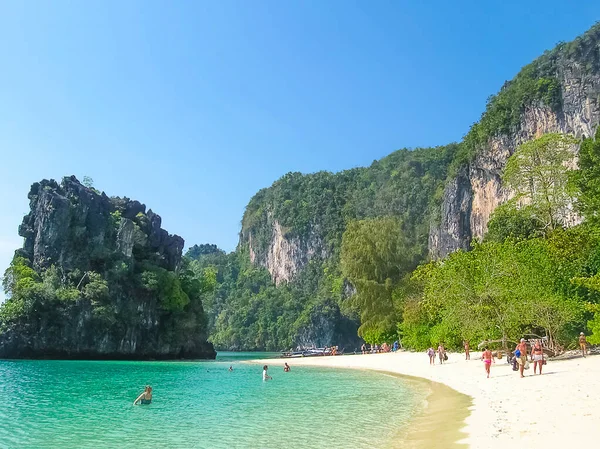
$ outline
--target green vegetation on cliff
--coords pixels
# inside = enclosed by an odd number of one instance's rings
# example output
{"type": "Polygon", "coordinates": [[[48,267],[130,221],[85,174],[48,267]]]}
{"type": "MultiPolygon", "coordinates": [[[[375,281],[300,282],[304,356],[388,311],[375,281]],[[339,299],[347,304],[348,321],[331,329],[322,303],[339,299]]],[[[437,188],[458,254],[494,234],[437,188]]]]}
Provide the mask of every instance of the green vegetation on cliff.
{"type": "Polygon", "coordinates": [[[249,202],[242,221],[242,232],[245,237],[252,236],[254,250],[260,255],[265,253],[271,239],[271,223],[278,221],[288,237],[305,236],[316,228],[323,237],[325,253],[330,254],[339,252],[341,237],[348,223],[355,220],[385,216],[396,216],[402,220],[403,228],[413,236],[426,252],[431,207],[440,196],[447,173],[447,169],[457,150],[456,144],[433,148],[405,149],[397,151],[365,168],[359,168],[335,173],[323,172],[307,175],[288,173],[267,189],[262,189],[249,202]]]}
{"type": "MultiPolygon", "coordinates": [[[[423,342],[422,335],[434,340],[451,331],[444,320],[438,323],[420,307],[427,277],[409,274],[417,265],[428,261],[428,240],[432,227],[441,222],[441,200],[448,180],[460,173],[469,174],[468,166],[492,141],[505,143],[503,149],[511,151],[522,135],[523,118],[528,111],[544,111],[560,119],[565,103],[573,107],[573,95],[580,95],[578,107],[590,96],[593,100],[595,80],[600,70],[600,23],[571,43],[562,43],[523,68],[513,80],[506,82],[498,94],[491,96],[479,122],[473,125],[461,143],[441,147],[398,151],[366,168],[358,168],[334,174],[323,172],[307,175],[290,173],[253,196],[244,214],[237,258],[260,272],[264,280],[260,292],[269,291],[268,309],[278,316],[299,317],[305,303],[332,304],[340,313],[354,321],[360,335],[372,343],[390,339],[398,330],[405,341],[423,342]],[[561,84],[569,80],[581,82],[586,90],[573,92],[561,84]],[[302,295],[294,293],[289,301],[284,299],[302,284],[302,295]],[[423,320],[428,324],[426,333],[419,323],[423,320]],[[298,306],[290,308],[282,306],[297,301],[298,306]],[[276,280],[279,286],[271,285],[269,278],[276,280]]],[[[561,218],[570,204],[572,193],[567,185],[566,152],[564,148],[571,138],[550,136],[522,149],[517,157],[528,159],[533,172],[525,174],[513,158],[504,179],[520,194],[515,200],[499,207],[490,222],[486,241],[470,256],[454,256],[462,263],[476,263],[470,257],[491,257],[486,250],[498,255],[508,251],[507,259],[518,265],[515,253],[532,239],[550,240],[567,225],[561,218]],[[563,141],[546,160],[540,160],[537,151],[548,140],[563,141]],[[557,183],[546,185],[548,173],[557,183]],[[540,164],[548,171],[533,173],[540,164]]],[[[224,295],[220,311],[224,317],[239,311],[238,303],[224,295]]],[[[291,317],[282,328],[288,342],[299,343],[291,317]]],[[[540,242],[535,248],[540,259],[553,257],[551,264],[563,264],[540,242]]],[[[582,326],[589,309],[587,305],[585,314],[573,313],[564,326],[582,326]]],[[[467,212],[451,223],[450,227],[470,226],[467,212]]],[[[541,330],[541,323],[521,322],[518,330],[541,330]]],[[[225,320],[220,322],[220,337],[236,330],[225,320]]],[[[238,285],[229,289],[233,297],[246,288],[238,285]]],[[[218,343],[227,346],[234,342],[223,337],[218,343]]],[[[244,329],[254,326],[251,320],[244,323],[244,329]]],[[[456,238],[464,238],[459,228],[456,238]]],[[[464,200],[457,191],[457,202],[464,200]]],[[[454,336],[462,333],[453,328],[454,336]]],[[[593,204],[581,197],[582,203],[593,204]]],[[[575,270],[568,275],[582,274],[575,270]]]]}
{"type": "MultiPolygon", "coordinates": [[[[444,168],[450,158],[437,159],[437,182],[427,169],[420,179],[429,179],[430,202],[423,202],[409,211],[410,194],[420,195],[416,190],[409,191],[403,183],[396,184],[398,192],[408,192],[402,207],[395,209],[374,200],[365,202],[364,215],[323,214],[311,217],[310,229],[327,220],[343,222],[341,237],[331,233],[328,258],[315,257],[305,264],[294,281],[275,286],[267,269],[250,263],[247,247],[228,255],[216,252],[199,257],[201,266],[214,266],[218,271],[216,292],[205,303],[211,322],[212,341],[219,347],[275,350],[305,344],[348,342],[355,331],[368,342],[379,343],[400,338],[405,346],[420,349],[443,342],[449,347],[458,347],[463,340],[504,339],[513,340],[523,335],[547,335],[554,349],[574,343],[576,334],[587,326],[599,339],[600,293],[600,236],[595,209],[600,182],[595,160],[600,152],[600,130],[596,139],[586,139],[583,143],[579,170],[570,170],[567,163],[572,157],[572,147],[579,143],[567,135],[551,134],[522,145],[508,161],[504,180],[513,187],[516,197],[496,210],[490,222],[490,231],[484,242],[475,244],[470,252],[457,251],[443,261],[427,262],[425,235],[419,229],[427,229],[430,205],[435,201],[435,189],[443,183],[444,168]],[[572,204],[577,204],[587,221],[583,224],[567,229],[572,204]],[[346,324],[339,330],[341,319],[346,324]]],[[[345,212],[358,210],[357,199],[370,194],[376,199],[388,189],[376,184],[377,188],[347,192],[345,212]]],[[[266,210],[264,220],[272,224],[276,218],[294,240],[293,228],[297,215],[278,216],[266,210]]],[[[351,171],[354,175],[393,182],[394,176],[381,174],[382,162],[367,169],[351,171]],[[379,176],[364,173],[376,167],[379,176]]],[[[262,194],[293,196],[306,187],[296,184],[296,188],[275,189],[262,194]]],[[[406,166],[414,166],[409,153],[401,153],[406,166]]],[[[342,172],[343,183],[349,184],[349,172],[342,172]]],[[[444,147],[437,154],[448,154],[444,147]]],[[[254,241],[251,229],[245,228],[254,241]]],[[[297,177],[297,183],[308,177],[297,177]]]]}
{"type": "Polygon", "coordinates": [[[160,227],[160,217],[137,202],[124,198],[109,198],[69,177],[59,185],[52,180],[34,184],[29,195],[31,211],[24,219],[19,231],[26,240],[23,249],[19,250],[3,276],[3,286],[8,298],[0,308],[0,357],[131,358],[145,358],[214,357],[212,346],[206,342],[207,322],[201,300],[216,286],[215,274],[181,257],[183,239],[170,235],[160,227]]]}
{"type": "Polygon", "coordinates": [[[356,334],[356,317],[349,314],[343,315],[340,311],[341,286],[336,287],[332,276],[323,276],[321,264],[310,263],[293,283],[275,286],[268,271],[264,268],[252,265],[244,252],[200,254],[194,262],[204,270],[215,269],[217,288],[205,297],[203,304],[209,318],[210,340],[217,348],[237,350],[261,350],[276,351],[303,345],[330,345],[333,341],[354,348],[359,344],[356,334]]]}
{"type": "Polygon", "coordinates": [[[484,243],[475,243],[471,251],[457,251],[443,260],[420,266],[411,276],[411,291],[399,290],[403,320],[399,326],[404,343],[411,347],[422,349],[443,340],[449,347],[458,347],[462,340],[508,339],[513,341],[524,335],[546,335],[552,348],[574,345],[578,333],[585,328],[588,320],[590,329],[596,335],[598,318],[593,313],[598,311],[600,289],[594,284],[600,273],[600,229],[585,211],[591,197],[585,202],[577,201],[583,191],[593,197],[599,177],[590,154],[600,151],[600,129],[595,139],[586,139],[581,148],[585,153],[578,170],[570,171],[564,163],[574,157],[566,148],[577,143],[573,138],[556,134],[549,134],[521,146],[509,160],[505,170],[505,181],[511,183],[516,193],[515,200],[506,203],[495,211],[490,222],[490,234],[484,243]],[[579,204],[586,220],[583,224],[567,228],[571,204],[579,204]],[[566,181],[570,176],[578,186],[579,193],[566,181]]]}
{"type": "Polygon", "coordinates": [[[559,73],[569,63],[575,62],[576,69],[584,74],[600,73],[600,52],[597,47],[600,40],[600,23],[597,23],[583,35],[568,43],[560,43],[553,49],[545,53],[526,66],[511,80],[506,82],[498,93],[489,97],[484,111],[478,123],[474,123],[461,143],[460,150],[452,164],[451,173],[455,174],[460,166],[472,160],[491,138],[518,132],[522,115],[526,108],[536,104],[545,106],[556,112],[560,111],[562,104],[562,89],[559,79],[559,73]]]}
{"type": "Polygon", "coordinates": [[[455,144],[442,147],[398,151],[366,168],[354,169],[335,174],[324,172],[308,175],[288,173],[270,188],[261,190],[250,201],[243,218],[242,241],[237,252],[229,255],[187,253],[207,266],[216,266],[219,272],[217,291],[205,303],[211,331],[211,341],[219,348],[279,350],[297,346],[325,345],[338,344],[352,350],[358,347],[357,329],[360,323],[356,301],[352,299],[353,287],[345,281],[340,264],[342,238],[348,226],[356,221],[385,217],[393,218],[411,245],[415,265],[426,258],[429,228],[433,208],[438,206],[448,166],[458,148],[455,144]],[[265,266],[275,222],[280,226],[287,240],[302,242],[301,252],[318,251],[310,260],[293,260],[299,269],[295,281],[275,286],[265,266]],[[252,239],[255,262],[250,262],[248,239],[252,239]]]}

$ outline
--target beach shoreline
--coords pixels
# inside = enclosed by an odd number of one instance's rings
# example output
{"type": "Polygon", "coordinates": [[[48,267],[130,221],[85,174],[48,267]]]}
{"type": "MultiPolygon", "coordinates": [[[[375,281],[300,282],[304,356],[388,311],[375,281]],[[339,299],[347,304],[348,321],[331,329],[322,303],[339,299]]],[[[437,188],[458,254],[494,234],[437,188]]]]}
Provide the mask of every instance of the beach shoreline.
{"type": "MultiPolygon", "coordinates": [[[[600,426],[600,414],[597,410],[597,405],[600,401],[600,356],[557,361],[549,361],[542,376],[533,376],[533,364],[522,380],[505,361],[499,360],[492,366],[490,380],[486,377],[479,353],[473,353],[470,361],[464,361],[464,354],[449,354],[449,361],[443,365],[429,366],[427,354],[406,352],[396,353],[262,360],[248,362],[281,366],[287,361],[293,370],[295,366],[309,366],[372,370],[419,378],[444,385],[471,399],[471,405],[461,407],[471,412],[456,425],[463,436],[455,443],[470,448],[505,448],[515,443],[539,446],[550,448],[577,443],[591,447],[597,443],[592,430],[600,426]]],[[[431,446],[430,431],[426,436],[430,447],[449,448],[453,443],[437,440],[440,444],[431,446]]],[[[452,422],[454,414],[445,410],[440,419],[452,422]]],[[[423,417],[433,412],[430,404],[423,417]]],[[[417,448],[419,439],[418,435],[412,437],[417,448]]]]}

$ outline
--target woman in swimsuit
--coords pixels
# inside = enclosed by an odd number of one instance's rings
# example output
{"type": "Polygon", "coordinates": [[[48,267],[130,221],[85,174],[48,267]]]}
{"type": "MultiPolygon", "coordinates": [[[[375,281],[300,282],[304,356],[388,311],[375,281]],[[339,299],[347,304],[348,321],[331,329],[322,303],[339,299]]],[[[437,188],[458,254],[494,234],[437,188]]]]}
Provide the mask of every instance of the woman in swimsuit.
{"type": "Polygon", "coordinates": [[[542,375],[542,369],[544,361],[543,349],[539,340],[536,340],[531,352],[531,357],[534,363],[534,376],[536,373],[537,368],[539,365],[539,374],[542,375]]]}
{"type": "Polygon", "coordinates": [[[150,386],[146,386],[144,392],[140,394],[140,396],[134,401],[133,405],[137,405],[139,403],[142,405],[147,405],[151,403],[152,399],[152,387],[150,386]]]}
{"type": "Polygon", "coordinates": [[[489,378],[491,365],[491,364],[496,362],[493,358],[493,355],[491,350],[490,350],[486,347],[482,355],[483,360],[484,362],[485,370],[487,374],[487,378],[489,378]]]}
{"type": "Polygon", "coordinates": [[[431,347],[430,347],[427,352],[430,361],[430,365],[435,365],[435,352],[433,348],[431,347]]]}

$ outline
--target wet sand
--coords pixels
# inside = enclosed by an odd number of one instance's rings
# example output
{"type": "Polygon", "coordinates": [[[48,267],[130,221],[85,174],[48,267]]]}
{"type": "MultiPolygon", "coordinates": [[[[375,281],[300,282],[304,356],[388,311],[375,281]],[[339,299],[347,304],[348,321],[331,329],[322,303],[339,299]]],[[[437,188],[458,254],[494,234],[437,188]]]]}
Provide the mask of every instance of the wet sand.
{"type": "Polygon", "coordinates": [[[426,395],[424,407],[411,421],[410,425],[398,433],[397,438],[389,447],[396,449],[466,449],[467,445],[458,441],[465,439],[466,434],[461,430],[464,426],[464,421],[470,413],[469,408],[472,404],[471,398],[452,389],[440,383],[409,376],[395,375],[410,383],[414,383],[417,390],[422,389],[426,395]]]}

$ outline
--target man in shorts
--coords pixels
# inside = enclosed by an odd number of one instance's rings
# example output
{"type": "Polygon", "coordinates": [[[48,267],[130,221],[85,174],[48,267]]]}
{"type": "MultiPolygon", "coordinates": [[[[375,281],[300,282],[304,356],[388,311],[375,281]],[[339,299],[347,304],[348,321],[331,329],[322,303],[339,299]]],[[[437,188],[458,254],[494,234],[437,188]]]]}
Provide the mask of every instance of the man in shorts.
{"type": "Polygon", "coordinates": [[[527,345],[525,339],[521,337],[520,343],[516,346],[515,350],[516,356],[518,353],[517,360],[519,367],[520,376],[521,378],[525,377],[524,372],[525,364],[527,360],[527,345]]]}
{"type": "Polygon", "coordinates": [[[585,359],[586,356],[586,349],[587,343],[585,335],[583,332],[581,332],[579,338],[579,343],[582,354],[585,359]]]}

